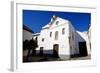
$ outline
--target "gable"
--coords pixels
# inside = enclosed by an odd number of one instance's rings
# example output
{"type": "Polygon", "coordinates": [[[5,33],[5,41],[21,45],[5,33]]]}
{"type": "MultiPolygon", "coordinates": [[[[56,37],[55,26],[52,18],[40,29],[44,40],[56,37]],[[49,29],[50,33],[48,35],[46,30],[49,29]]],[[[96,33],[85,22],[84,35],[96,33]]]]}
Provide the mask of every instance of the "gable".
{"type": "Polygon", "coordinates": [[[53,21],[54,22],[50,24],[49,28],[52,28],[64,25],[68,23],[69,23],[69,21],[58,17],[53,21]]]}
{"type": "Polygon", "coordinates": [[[43,27],[41,28],[44,29],[48,29],[60,26],[66,25],[70,23],[71,22],[67,20],[56,16],[54,14],[53,17],[52,17],[50,22],[46,25],[43,27]]]}

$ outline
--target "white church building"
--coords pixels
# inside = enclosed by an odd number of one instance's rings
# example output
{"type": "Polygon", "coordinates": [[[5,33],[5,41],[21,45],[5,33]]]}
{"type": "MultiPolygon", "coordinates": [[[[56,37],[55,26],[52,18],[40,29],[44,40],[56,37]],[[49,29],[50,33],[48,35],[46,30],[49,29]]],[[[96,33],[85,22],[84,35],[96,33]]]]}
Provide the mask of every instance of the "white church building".
{"type": "Polygon", "coordinates": [[[37,53],[44,54],[51,54],[57,57],[60,57],[62,59],[68,59],[75,56],[79,55],[84,56],[86,56],[90,54],[90,48],[88,43],[89,39],[87,38],[87,34],[84,35],[83,36],[81,32],[75,30],[75,29],[70,21],[56,16],[54,14],[53,17],[52,17],[50,22],[47,25],[43,26],[40,32],[36,37],[36,35],[34,36],[33,34],[33,38],[38,37],[38,48],[36,48],[37,52],[37,53]]]}

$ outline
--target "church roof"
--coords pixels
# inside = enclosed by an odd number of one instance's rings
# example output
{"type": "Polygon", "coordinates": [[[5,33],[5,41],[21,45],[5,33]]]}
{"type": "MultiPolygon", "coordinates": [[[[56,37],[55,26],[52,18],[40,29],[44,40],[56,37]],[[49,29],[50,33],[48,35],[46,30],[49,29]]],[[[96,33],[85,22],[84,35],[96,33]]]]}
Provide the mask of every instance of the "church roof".
{"type": "Polygon", "coordinates": [[[34,33],[33,36],[39,36],[41,34],[39,33],[34,33]]]}
{"type": "Polygon", "coordinates": [[[51,25],[48,24],[44,26],[43,25],[42,29],[47,28],[51,25]]]}
{"type": "Polygon", "coordinates": [[[87,31],[79,32],[81,31],[76,31],[78,34],[86,40],[88,36],[87,33],[87,31]]]}

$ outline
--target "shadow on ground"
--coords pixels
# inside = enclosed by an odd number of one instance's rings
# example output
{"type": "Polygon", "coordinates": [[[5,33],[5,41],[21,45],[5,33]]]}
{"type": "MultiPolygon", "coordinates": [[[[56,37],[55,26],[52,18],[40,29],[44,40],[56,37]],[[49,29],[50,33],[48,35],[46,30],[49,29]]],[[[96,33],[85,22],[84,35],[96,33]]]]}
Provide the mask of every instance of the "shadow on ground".
{"type": "Polygon", "coordinates": [[[40,62],[53,61],[62,61],[75,60],[84,60],[91,59],[91,55],[82,57],[83,56],[79,56],[73,57],[69,59],[60,59],[60,57],[54,57],[51,55],[44,55],[42,56],[38,55],[34,55],[36,56],[23,57],[23,61],[24,63],[31,62],[40,62]]]}

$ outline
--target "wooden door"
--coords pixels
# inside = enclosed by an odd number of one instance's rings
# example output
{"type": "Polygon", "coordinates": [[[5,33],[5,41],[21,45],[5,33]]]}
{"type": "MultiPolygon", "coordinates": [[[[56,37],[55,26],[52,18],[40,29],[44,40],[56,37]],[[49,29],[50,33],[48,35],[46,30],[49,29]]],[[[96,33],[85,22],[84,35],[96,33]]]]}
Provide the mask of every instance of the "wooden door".
{"type": "Polygon", "coordinates": [[[87,51],[86,42],[79,42],[79,48],[80,56],[87,56],[87,51]]]}
{"type": "Polygon", "coordinates": [[[53,56],[56,57],[60,57],[58,55],[59,45],[58,44],[54,44],[53,47],[53,56]]]}

